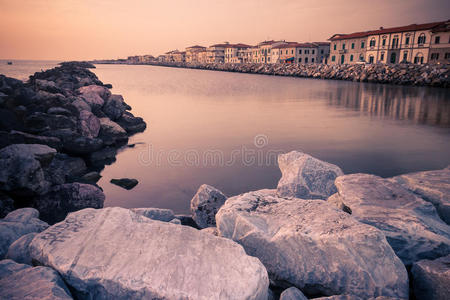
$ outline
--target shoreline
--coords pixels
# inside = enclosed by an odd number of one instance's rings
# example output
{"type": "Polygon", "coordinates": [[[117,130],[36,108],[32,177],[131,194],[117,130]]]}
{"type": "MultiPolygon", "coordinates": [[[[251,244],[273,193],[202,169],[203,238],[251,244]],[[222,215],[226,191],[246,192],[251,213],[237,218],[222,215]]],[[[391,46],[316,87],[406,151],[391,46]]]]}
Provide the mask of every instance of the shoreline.
{"type": "Polygon", "coordinates": [[[424,65],[402,64],[395,65],[381,64],[330,65],[320,64],[310,64],[306,65],[290,64],[220,64],[216,63],[206,64],[172,63],[163,62],[143,63],[132,63],[112,61],[94,60],[89,63],[96,64],[146,65],[179,68],[218,71],[238,73],[254,74],[303,78],[334,80],[384,84],[389,84],[401,86],[425,86],[446,88],[450,88],[450,65],[436,65],[428,64],[424,65]]]}

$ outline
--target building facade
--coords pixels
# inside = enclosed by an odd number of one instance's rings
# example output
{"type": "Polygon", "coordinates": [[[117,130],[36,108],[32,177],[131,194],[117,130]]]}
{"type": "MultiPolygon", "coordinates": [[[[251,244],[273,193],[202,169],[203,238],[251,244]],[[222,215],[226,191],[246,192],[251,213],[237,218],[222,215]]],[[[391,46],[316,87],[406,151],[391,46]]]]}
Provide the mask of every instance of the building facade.
{"type": "Polygon", "coordinates": [[[236,44],[228,44],[225,48],[225,63],[243,63],[246,59],[247,61],[248,53],[248,49],[252,47],[248,45],[245,44],[240,43],[236,44]]]}
{"type": "Polygon", "coordinates": [[[450,63],[450,21],[448,21],[432,29],[431,42],[429,53],[428,62],[431,63],[450,63]]]}
{"type": "Polygon", "coordinates": [[[194,46],[188,47],[186,48],[185,61],[188,63],[199,63],[199,56],[202,60],[204,56],[205,58],[205,63],[206,61],[206,47],[196,45],[194,46]],[[201,54],[204,52],[205,52],[205,54],[201,54]]]}
{"type": "Polygon", "coordinates": [[[217,44],[209,46],[206,51],[207,61],[207,63],[224,63],[225,61],[225,48],[227,47],[228,43],[223,43],[225,44],[217,44]]]}
{"type": "Polygon", "coordinates": [[[313,44],[317,45],[317,53],[316,62],[318,63],[322,63],[327,64],[330,53],[330,43],[328,42],[314,42],[313,44]]]}

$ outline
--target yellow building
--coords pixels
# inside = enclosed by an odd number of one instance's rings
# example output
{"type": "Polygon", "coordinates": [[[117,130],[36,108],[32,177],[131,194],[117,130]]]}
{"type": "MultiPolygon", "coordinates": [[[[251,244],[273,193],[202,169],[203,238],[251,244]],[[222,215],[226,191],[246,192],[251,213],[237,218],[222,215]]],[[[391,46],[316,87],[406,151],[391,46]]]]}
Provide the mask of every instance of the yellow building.
{"type": "Polygon", "coordinates": [[[248,49],[252,47],[250,46],[245,44],[239,43],[237,44],[228,44],[225,48],[225,63],[243,63],[246,59],[248,55],[248,49]]]}
{"type": "Polygon", "coordinates": [[[226,43],[222,44],[218,44],[212,45],[211,46],[207,48],[207,55],[206,53],[207,59],[207,63],[224,63],[225,61],[225,49],[229,44],[230,43],[226,43]]]}
{"type": "Polygon", "coordinates": [[[188,63],[198,63],[199,61],[199,54],[202,60],[204,56],[205,61],[206,63],[206,47],[196,45],[194,46],[188,47],[186,48],[185,61],[188,63]],[[205,54],[200,54],[201,53],[202,53],[205,52],[205,54]]]}

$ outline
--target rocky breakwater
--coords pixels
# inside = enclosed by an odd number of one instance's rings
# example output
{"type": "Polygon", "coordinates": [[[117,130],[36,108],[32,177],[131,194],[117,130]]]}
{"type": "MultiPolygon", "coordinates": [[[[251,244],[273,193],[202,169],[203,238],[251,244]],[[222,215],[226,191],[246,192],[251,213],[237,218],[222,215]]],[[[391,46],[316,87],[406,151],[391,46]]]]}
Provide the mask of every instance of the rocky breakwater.
{"type": "Polygon", "coordinates": [[[182,63],[153,63],[156,65],[187,68],[211,70],[234,72],[259,74],[324,79],[345,80],[349,81],[362,82],[384,83],[402,85],[432,86],[439,87],[450,87],[450,65],[437,65],[429,64],[425,65],[405,64],[398,64],[394,65],[384,64],[360,64],[346,65],[304,64],[258,64],[254,63],[236,64],[224,64],[216,63],[204,64],[182,63]]]}
{"type": "Polygon", "coordinates": [[[39,210],[43,219],[51,223],[64,219],[68,212],[88,207],[103,207],[104,195],[101,189],[95,184],[99,177],[98,172],[108,163],[114,160],[117,148],[127,143],[129,136],[146,128],[145,122],[128,111],[132,108],[125,103],[122,96],[111,94],[111,85],[103,84],[89,68],[96,68],[89,63],[67,62],[53,69],[33,74],[26,83],[0,74],[0,216],[4,216],[15,208],[30,206],[39,210]]]}

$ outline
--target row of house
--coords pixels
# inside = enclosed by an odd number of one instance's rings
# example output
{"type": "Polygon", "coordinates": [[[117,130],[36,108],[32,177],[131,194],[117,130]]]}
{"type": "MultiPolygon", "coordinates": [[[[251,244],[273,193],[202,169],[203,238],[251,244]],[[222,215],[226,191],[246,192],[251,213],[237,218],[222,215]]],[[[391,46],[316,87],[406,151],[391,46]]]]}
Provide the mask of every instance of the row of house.
{"type": "Polygon", "coordinates": [[[331,43],[330,57],[329,64],[335,64],[379,63],[388,63],[392,64],[401,63],[412,63],[416,64],[433,63],[450,63],[450,19],[449,21],[420,24],[413,24],[405,26],[386,28],[381,27],[375,30],[345,34],[335,34],[329,39],[331,43]]]}
{"type": "Polygon", "coordinates": [[[199,46],[197,45],[186,48],[183,52],[176,50],[168,52],[159,58],[161,61],[172,62],[203,63],[326,63],[330,52],[330,42],[325,42],[303,43],[280,41],[272,41],[263,41],[255,46],[240,43],[236,44],[225,43],[212,45],[208,47],[199,46]]]}

